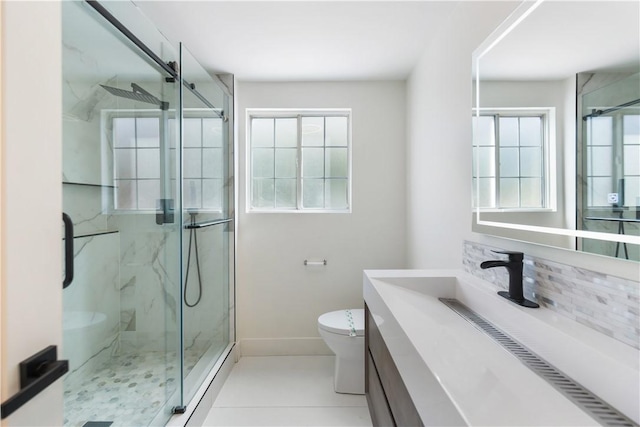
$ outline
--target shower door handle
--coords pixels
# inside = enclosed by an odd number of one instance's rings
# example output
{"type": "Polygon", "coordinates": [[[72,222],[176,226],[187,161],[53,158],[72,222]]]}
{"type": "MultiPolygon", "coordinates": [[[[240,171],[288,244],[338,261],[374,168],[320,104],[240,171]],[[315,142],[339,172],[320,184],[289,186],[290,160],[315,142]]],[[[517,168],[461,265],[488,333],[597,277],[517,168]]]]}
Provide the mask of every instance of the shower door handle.
{"type": "Polygon", "coordinates": [[[73,280],[74,276],[74,238],[73,223],[69,215],[63,212],[62,214],[62,218],[65,228],[64,240],[65,242],[64,246],[65,272],[65,276],[63,280],[63,289],[67,288],[73,280]]]}

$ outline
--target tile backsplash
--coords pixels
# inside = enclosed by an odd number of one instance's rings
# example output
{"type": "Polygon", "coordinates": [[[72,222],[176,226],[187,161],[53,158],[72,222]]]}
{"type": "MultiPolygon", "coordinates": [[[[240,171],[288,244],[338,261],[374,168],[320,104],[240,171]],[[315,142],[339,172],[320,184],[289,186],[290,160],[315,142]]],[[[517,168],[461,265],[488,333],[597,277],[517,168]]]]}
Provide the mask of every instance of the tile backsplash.
{"type": "MultiPolygon", "coordinates": [[[[640,348],[640,286],[638,282],[617,277],[540,258],[524,255],[524,293],[526,298],[533,300],[545,307],[635,348],[640,348]]],[[[483,270],[479,266],[482,261],[493,259],[506,259],[505,255],[498,255],[490,251],[501,249],[474,242],[465,241],[463,247],[463,265],[466,272],[494,284],[497,290],[508,290],[508,274],[505,268],[495,268],[483,270]]]]}

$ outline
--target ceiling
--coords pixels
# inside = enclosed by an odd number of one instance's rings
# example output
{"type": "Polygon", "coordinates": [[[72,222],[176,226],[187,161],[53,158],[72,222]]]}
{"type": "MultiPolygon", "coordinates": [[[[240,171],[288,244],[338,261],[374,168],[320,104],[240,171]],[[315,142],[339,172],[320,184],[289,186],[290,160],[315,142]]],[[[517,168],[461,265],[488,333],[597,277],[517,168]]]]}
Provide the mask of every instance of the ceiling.
{"type": "Polygon", "coordinates": [[[383,80],[401,80],[407,78],[432,36],[446,21],[460,2],[454,1],[212,1],[168,1],[136,0],[136,5],[153,21],[169,40],[182,42],[207,70],[234,74],[238,80],[254,81],[383,80]]]}
{"type": "Polygon", "coordinates": [[[638,72],[640,56],[640,1],[616,1],[545,1],[485,55],[480,60],[480,75],[482,79],[499,80],[560,80],[581,72],[603,71],[618,72],[638,72]]]}

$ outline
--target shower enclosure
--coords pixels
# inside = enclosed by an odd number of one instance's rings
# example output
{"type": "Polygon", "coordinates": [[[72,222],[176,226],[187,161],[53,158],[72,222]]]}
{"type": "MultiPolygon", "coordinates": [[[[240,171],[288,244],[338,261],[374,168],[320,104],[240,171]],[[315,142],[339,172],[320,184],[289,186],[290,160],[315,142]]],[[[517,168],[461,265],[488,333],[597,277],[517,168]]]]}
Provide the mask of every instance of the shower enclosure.
{"type": "MultiPolygon", "coordinates": [[[[581,173],[578,195],[579,200],[578,223],[581,229],[615,234],[640,235],[640,72],[622,73],[583,73],[578,75],[580,85],[583,89],[578,98],[578,132],[580,139],[578,157],[581,173]]],[[[640,261],[640,249],[638,245],[589,239],[578,239],[582,251],[640,261]]]]}
{"type": "Polygon", "coordinates": [[[111,422],[113,426],[164,425],[173,413],[182,412],[219,359],[228,353],[233,342],[233,320],[229,313],[233,301],[234,259],[232,116],[233,92],[219,77],[208,75],[183,45],[172,46],[131,2],[63,2],[63,209],[73,221],[74,237],[62,240],[67,247],[73,242],[74,279],[64,290],[64,336],[63,357],[70,360],[70,371],[64,379],[65,426],[82,426],[91,422],[111,422]]]}

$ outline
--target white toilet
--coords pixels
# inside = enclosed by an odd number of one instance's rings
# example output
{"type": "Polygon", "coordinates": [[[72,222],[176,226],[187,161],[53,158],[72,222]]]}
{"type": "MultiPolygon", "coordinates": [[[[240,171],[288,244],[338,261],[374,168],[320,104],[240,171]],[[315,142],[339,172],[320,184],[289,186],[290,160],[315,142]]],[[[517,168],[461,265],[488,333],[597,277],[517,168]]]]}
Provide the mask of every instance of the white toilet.
{"type": "Polygon", "coordinates": [[[348,309],[325,313],[318,318],[318,329],[321,336],[332,351],[336,354],[334,378],[334,388],[337,393],[364,394],[364,376],[365,372],[364,363],[364,309],[348,309]]]}

